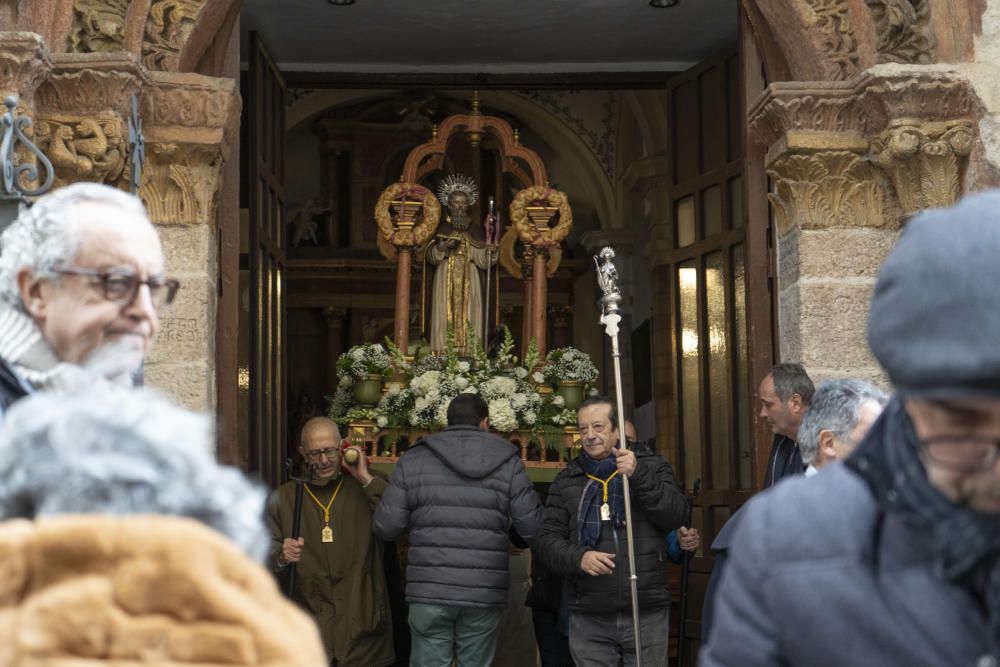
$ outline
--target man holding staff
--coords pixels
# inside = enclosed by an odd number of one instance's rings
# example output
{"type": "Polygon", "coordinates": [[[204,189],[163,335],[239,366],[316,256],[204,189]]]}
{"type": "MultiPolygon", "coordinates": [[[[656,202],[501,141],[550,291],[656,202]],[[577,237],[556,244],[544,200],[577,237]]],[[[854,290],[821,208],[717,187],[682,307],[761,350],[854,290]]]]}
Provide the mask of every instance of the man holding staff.
{"type": "Polygon", "coordinates": [[[354,465],[342,458],[341,440],[336,423],[325,417],[314,417],[303,426],[299,450],[309,467],[309,480],[305,483],[298,539],[292,539],[295,481],[289,481],[275,492],[268,503],[267,520],[272,539],[269,563],[277,573],[294,563],[297,571],[294,598],[316,621],[331,664],[337,667],[383,667],[394,663],[393,634],[383,561],[383,544],[372,534],[372,516],[388,483],[369,471],[364,455],[349,448],[347,453],[359,454],[354,465]]]}
{"type": "Polygon", "coordinates": [[[619,415],[610,398],[594,397],[583,402],[577,411],[582,450],[557,476],[549,488],[543,526],[535,551],[551,571],[563,575],[571,618],[569,632],[571,652],[577,667],[593,667],[619,664],[620,658],[626,667],[636,664],[636,658],[626,541],[624,477],[629,478],[642,653],[641,663],[651,666],[667,665],[670,596],[668,587],[667,534],[685,524],[689,503],[675,481],[671,466],[661,457],[644,446],[632,451],[619,446],[619,415]]]}

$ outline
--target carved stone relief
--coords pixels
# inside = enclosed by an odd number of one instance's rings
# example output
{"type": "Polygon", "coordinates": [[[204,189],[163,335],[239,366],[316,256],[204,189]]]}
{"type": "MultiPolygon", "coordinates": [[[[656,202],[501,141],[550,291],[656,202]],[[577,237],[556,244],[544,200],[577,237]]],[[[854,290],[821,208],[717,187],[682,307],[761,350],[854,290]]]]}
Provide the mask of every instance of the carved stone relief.
{"type": "Polygon", "coordinates": [[[73,24],[67,39],[67,51],[75,53],[111,52],[124,50],[124,44],[126,28],[126,16],[132,0],[75,0],[73,7],[73,24]]]}
{"type": "Polygon", "coordinates": [[[779,235],[783,235],[793,228],[822,228],[838,226],[883,226],[885,222],[883,196],[879,182],[878,173],[862,155],[851,151],[823,151],[814,153],[788,153],[781,156],[770,165],[768,172],[775,182],[774,191],[768,196],[776,212],[779,235]]]}
{"type": "Polygon", "coordinates": [[[151,4],[145,28],[142,61],[145,66],[151,70],[174,71],[178,69],[180,52],[196,23],[198,14],[209,0],[155,0],[151,4]]]}
{"type": "Polygon", "coordinates": [[[885,170],[891,177],[904,217],[928,207],[941,207],[953,205],[962,194],[962,185],[968,161],[975,139],[975,129],[971,120],[958,120],[942,122],[923,122],[911,119],[899,119],[871,143],[874,163],[885,170]]]}
{"type": "Polygon", "coordinates": [[[43,41],[37,34],[21,32],[3,32],[0,42],[0,95],[5,97],[12,94],[19,95],[22,103],[30,105],[36,89],[48,74],[52,66],[43,41]]]}
{"type": "Polygon", "coordinates": [[[847,132],[859,132],[864,125],[854,102],[854,88],[851,83],[816,84],[786,83],[772,84],[749,112],[749,131],[766,145],[773,144],[791,131],[802,131],[832,133],[847,132]]]}
{"type": "Polygon", "coordinates": [[[66,62],[52,57],[56,61],[53,71],[46,81],[39,86],[36,97],[40,112],[70,113],[88,115],[112,109],[124,117],[128,112],[131,95],[138,90],[146,77],[134,61],[129,59],[102,61],[91,60],[66,62]]]}
{"type": "Polygon", "coordinates": [[[223,157],[220,146],[173,143],[147,143],[147,162],[140,194],[153,222],[175,224],[207,224],[214,220],[223,157]]]}
{"type": "Polygon", "coordinates": [[[806,0],[805,4],[808,8],[805,17],[809,25],[811,37],[818,48],[827,55],[828,59],[824,64],[824,70],[830,80],[846,80],[856,75],[859,70],[859,57],[857,51],[857,43],[850,19],[850,8],[848,0],[806,0]]]}
{"type": "Polygon", "coordinates": [[[95,116],[75,116],[59,114],[39,116],[35,128],[35,141],[52,162],[56,172],[55,185],[57,187],[80,181],[88,181],[115,184],[124,169],[127,150],[126,143],[127,130],[124,122],[114,113],[103,113],[95,116]]]}
{"type": "Polygon", "coordinates": [[[934,62],[934,39],[930,26],[930,0],[865,0],[873,19],[877,40],[878,63],[891,62],[913,64],[924,64],[934,62]]]}

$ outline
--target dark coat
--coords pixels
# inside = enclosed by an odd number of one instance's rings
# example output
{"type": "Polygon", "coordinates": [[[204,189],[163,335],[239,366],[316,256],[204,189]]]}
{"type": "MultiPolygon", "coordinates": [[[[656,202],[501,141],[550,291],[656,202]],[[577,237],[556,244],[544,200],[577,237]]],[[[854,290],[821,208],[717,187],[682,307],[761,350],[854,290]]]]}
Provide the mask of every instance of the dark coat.
{"type": "MultiPolygon", "coordinates": [[[[372,513],[388,483],[377,475],[365,488],[348,473],[342,473],[343,484],[330,509],[330,525],[334,532],[333,543],[322,543],[323,510],[304,492],[299,533],[304,539],[302,559],[297,565],[295,601],[307,611],[317,623],[328,656],[337,660],[336,664],[345,667],[377,667],[394,664],[393,633],[383,560],[383,546],[371,531],[372,513]]],[[[271,495],[267,509],[267,522],[272,538],[268,565],[278,571],[276,560],[284,538],[291,537],[295,482],[287,482],[271,495]]],[[[309,485],[321,503],[328,503],[339,480],[309,485]]]]}
{"type": "MultiPolygon", "coordinates": [[[[616,554],[614,574],[595,577],[581,573],[580,562],[585,552],[593,549],[578,544],[578,518],[580,501],[588,480],[578,458],[571,461],[557,476],[550,486],[545,511],[545,523],[534,550],[547,568],[566,577],[569,607],[575,612],[589,614],[607,614],[631,609],[628,559],[625,529],[614,530],[609,522],[603,522],[595,550],[616,554]]],[[[676,483],[671,467],[664,459],[647,448],[636,450],[637,468],[629,479],[632,504],[639,606],[645,610],[669,606],[667,533],[683,525],[688,515],[688,502],[676,483]]]]}
{"type": "Polygon", "coordinates": [[[409,603],[501,608],[507,606],[509,544],[508,531],[511,524],[521,537],[532,543],[541,525],[542,510],[515,445],[502,438],[470,426],[454,426],[417,442],[399,460],[374,518],[374,532],[385,540],[393,540],[409,529],[406,596],[409,603]]]}
{"type": "Polygon", "coordinates": [[[4,359],[0,358],[0,423],[2,423],[3,415],[13,403],[27,395],[30,391],[28,385],[21,379],[4,359]]]}
{"type": "Polygon", "coordinates": [[[800,450],[796,442],[786,436],[775,434],[773,439],[762,488],[769,488],[785,477],[802,474],[806,467],[802,459],[800,450]]]}
{"type": "Polygon", "coordinates": [[[703,667],[738,665],[749,667],[837,667],[845,665],[928,667],[977,665],[984,655],[1000,656],[997,646],[992,644],[987,618],[970,593],[935,576],[931,543],[926,533],[904,522],[898,513],[883,511],[866,482],[841,463],[833,463],[811,478],[791,479],[754,498],[743,508],[719,587],[712,629],[698,663],[703,667]]]}

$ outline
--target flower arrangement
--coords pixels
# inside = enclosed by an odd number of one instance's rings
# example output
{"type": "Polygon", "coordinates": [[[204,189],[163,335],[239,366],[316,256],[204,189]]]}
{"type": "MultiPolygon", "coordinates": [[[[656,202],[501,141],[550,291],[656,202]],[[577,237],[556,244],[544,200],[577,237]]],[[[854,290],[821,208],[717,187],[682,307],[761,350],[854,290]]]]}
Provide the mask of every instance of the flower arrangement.
{"type": "Polygon", "coordinates": [[[547,356],[548,363],[544,370],[545,380],[555,385],[560,381],[574,381],[592,385],[598,377],[598,371],[594,363],[587,354],[573,347],[564,347],[551,350],[547,356]]]}
{"type": "Polygon", "coordinates": [[[393,368],[393,358],[387,350],[381,344],[373,343],[364,343],[353,347],[339,357],[336,365],[338,372],[338,376],[342,382],[344,377],[349,377],[355,380],[360,380],[372,375],[378,375],[384,377],[389,375],[393,368]]]}
{"type": "MultiPolygon", "coordinates": [[[[478,393],[488,404],[491,427],[501,432],[559,427],[576,423],[576,412],[565,408],[562,396],[538,393],[537,387],[545,382],[550,373],[530,370],[538,364],[539,358],[533,341],[521,364],[513,352],[514,344],[511,332],[505,328],[502,342],[495,356],[488,356],[474,336],[470,335],[469,357],[459,357],[450,334],[445,354],[427,355],[408,362],[400,350],[387,339],[384,346],[368,344],[354,348],[338,361],[340,380],[336,391],[330,400],[329,416],[340,424],[359,419],[374,421],[381,429],[421,429],[436,430],[446,427],[447,408],[453,398],[462,393],[478,393]],[[355,378],[356,367],[370,362],[369,368],[384,368],[384,375],[393,369],[409,381],[404,385],[390,383],[377,406],[371,409],[353,406],[351,388],[355,378]],[[354,350],[364,347],[377,349],[354,356],[354,350]]],[[[594,370],[592,379],[596,379],[596,369],[584,353],[575,350],[594,370]]]]}

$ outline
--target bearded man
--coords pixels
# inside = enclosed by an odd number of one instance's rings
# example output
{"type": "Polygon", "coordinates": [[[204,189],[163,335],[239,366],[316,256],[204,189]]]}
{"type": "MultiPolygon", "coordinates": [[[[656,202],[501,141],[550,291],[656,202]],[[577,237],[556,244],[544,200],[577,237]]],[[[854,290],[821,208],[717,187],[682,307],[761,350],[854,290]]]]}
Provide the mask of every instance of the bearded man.
{"type": "Polygon", "coordinates": [[[476,336],[482,341],[484,304],[480,272],[496,262],[496,256],[487,249],[483,230],[477,225],[473,225],[468,209],[477,201],[478,193],[472,179],[456,174],[445,179],[439,188],[438,197],[448,210],[446,220],[439,226],[435,239],[428,245],[426,253],[427,261],[436,266],[433,283],[430,342],[434,352],[443,352],[447,346],[449,327],[454,331],[455,346],[460,350],[465,350],[469,343],[467,339],[467,323],[471,322],[476,336]]]}

